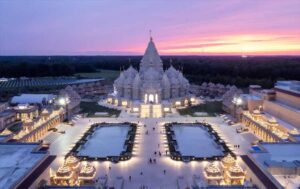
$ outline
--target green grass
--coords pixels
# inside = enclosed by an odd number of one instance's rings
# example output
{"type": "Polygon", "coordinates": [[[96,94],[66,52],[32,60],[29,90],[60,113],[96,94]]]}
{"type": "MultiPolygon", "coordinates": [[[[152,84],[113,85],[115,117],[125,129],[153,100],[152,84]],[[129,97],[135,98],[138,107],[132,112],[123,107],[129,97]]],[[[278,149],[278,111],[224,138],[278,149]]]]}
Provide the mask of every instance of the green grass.
{"type": "Polygon", "coordinates": [[[121,111],[119,110],[114,109],[105,107],[103,106],[98,105],[97,102],[82,102],[80,103],[81,113],[87,113],[87,117],[109,117],[113,116],[118,117],[121,111]],[[107,116],[95,115],[96,112],[107,112],[108,114],[107,116]]]}
{"type": "Polygon", "coordinates": [[[185,108],[183,109],[178,109],[179,114],[182,115],[187,115],[194,116],[194,113],[197,112],[205,112],[210,116],[215,116],[216,113],[221,113],[223,112],[222,107],[222,102],[216,101],[212,102],[207,102],[204,104],[202,104],[185,108]]]}
{"type": "Polygon", "coordinates": [[[113,81],[114,80],[119,76],[120,72],[115,70],[100,70],[96,72],[86,73],[78,73],[74,75],[77,76],[85,78],[104,78],[104,79],[113,81]]]}

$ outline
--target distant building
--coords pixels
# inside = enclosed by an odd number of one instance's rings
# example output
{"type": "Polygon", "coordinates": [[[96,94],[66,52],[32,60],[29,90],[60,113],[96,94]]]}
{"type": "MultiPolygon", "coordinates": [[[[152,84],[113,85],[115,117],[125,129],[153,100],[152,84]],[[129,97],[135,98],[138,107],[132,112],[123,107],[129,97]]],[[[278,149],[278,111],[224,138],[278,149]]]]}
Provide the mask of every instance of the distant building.
{"type": "Polygon", "coordinates": [[[0,143],[0,173],[1,177],[0,182],[0,188],[25,188],[24,182],[35,170],[39,169],[43,169],[51,163],[53,159],[47,151],[39,151],[42,147],[40,143],[0,143]]]}
{"type": "Polygon", "coordinates": [[[300,125],[300,81],[280,81],[275,84],[274,89],[264,90],[257,86],[255,87],[250,87],[250,94],[246,100],[248,111],[242,111],[242,122],[254,132],[258,136],[263,140],[269,142],[279,141],[284,139],[288,139],[290,134],[295,134],[299,133],[300,125]]]}
{"type": "Polygon", "coordinates": [[[43,106],[45,105],[52,104],[54,101],[56,97],[56,95],[50,94],[22,94],[19,96],[14,96],[11,101],[11,104],[34,104],[43,106]]]}
{"type": "Polygon", "coordinates": [[[65,98],[66,102],[65,107],[63,108],[67,108],[67,113],[66,111],[68,117],[73,114],[78,113],[80,110],[80,105],[81,97],[71,86],[67,86],[66,88],[59,91],[59,95],[58,99],[57,104],[61,106],[61,103],[60,105],[59,101],[61,98],[65,98]]]}
{"type": "Polygon", "coordinates": [[[0,103],[0,131],[4,130],[7,126],[15,122],[16,120],[16,114],[12,109],[8,109],[8,103],[0,103]]]}
{"type": "Polygon", "coordinates": [[[91,80],[88,82],[79,83],[75,83],[68,85],[70,86],[82,97],[90,95],[106,95],[111,91],[113,90],[112,85],[110,82],[102,79],[93,79],[95,80],[91,80]]]}
{"type": "Polygon", "coordinates": [[[208,83],[204,82],[200,85],[191,85],[190,88],[191,93],[196,95],[197,96],[209,97],[214,98],[222,98],[225,93],[230,90],[233,86],[227,85],[226,86],[222,84],[218,83],[217,84],[210,82],[208,83]]]}
{"type": "Polygon", "coordinates": [[[10,80],[7,78],[2,77],[1,79],[0,77],[0,82],[6,82],[10,80]]]}
{"type": "Polygon", "coordinates": [[[223,106],[222,107],[224,111],[230,114],[234,117],[236,117],[236,112],[238,111],[239,107],[238,107],[236,102],[238,95],[239,97],[242,93],[242,91],[235,86],[226,86],[227,90],[228,89],[223,96],[223,100],[222,102],[223,106]]]}
{"type": "Polygon", "coordinates": [[[38,106],[26,104],[18,104],[17,106],[13,107],[14,112],[15,110],[16,115],[16,119],[21,121],[37,119],[39,116],[39,110],[38,106]]]}
{"type": "MultiPolygon", "coordinates": [[[[292,142],[288,143],[284,142],[280,142],[278,143],[262,143],[255,147],[255,149],[251,150],[248,156],[248,160],[255,164],[252,166],[257,166],[273,184],[273,188],[285,188],[298,188],[300,185],[300,142],[292,142]]],[[[267,180],[264,180],[262,184],[258,187],[261,188],[271,188],[269,187],[265,187],[261,186],[267,180]]],[[[252,175],[258,174],[257,172],[253,172],[252,175]]],[[[251,175],[250,170],[248,175],[252,176],[251,175]]]]}

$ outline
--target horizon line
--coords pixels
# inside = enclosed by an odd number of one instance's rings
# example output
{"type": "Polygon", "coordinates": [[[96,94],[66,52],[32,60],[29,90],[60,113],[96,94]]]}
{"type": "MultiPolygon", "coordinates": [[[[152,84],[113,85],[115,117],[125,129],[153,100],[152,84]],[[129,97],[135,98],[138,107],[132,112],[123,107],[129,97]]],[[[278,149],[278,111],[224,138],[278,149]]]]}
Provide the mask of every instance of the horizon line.
{"type": "MultiPolygon", "coordinates": [[[[263,57],[270,56],[268,57],[275,56],[300,56],[300,54],[256,54],[258,55],[252,54],[251,55],[245,54],[240,54],[242,55],[234,54],[169,54],[171,55],[166,54],[164,55],[160,55],[160,57],[173,56],[198,56],[215,57],[219,56],[230,57],[245,57],[243,58],[250,57],[263,57]]],[[[19,57],[27,57],[31,56],[40,57],[50,57],[69,56],[134,56],[139,57],[144,55],[142,54],[100,54],[58,54],[54,54],[50,55],[44,54],[46,55],[0,55],[0,57],[14,57],[12,56],[19,57]]]]}

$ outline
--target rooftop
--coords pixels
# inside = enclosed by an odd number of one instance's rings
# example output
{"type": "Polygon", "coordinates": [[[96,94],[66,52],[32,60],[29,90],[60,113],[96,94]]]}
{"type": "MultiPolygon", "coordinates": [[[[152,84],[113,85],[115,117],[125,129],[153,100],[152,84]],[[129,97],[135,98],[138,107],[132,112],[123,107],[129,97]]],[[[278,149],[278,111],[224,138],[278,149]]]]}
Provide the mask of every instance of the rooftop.
{"type": "Polygon", "coordinates": [[[294,94],[300,95],[300,81],[277,81],[274,88],[277,89],[281,90],[294,94]]]}
{"type": "Polygon", "coordinates": [[[45,157],[47,157],[45,153],[32,152],[40,145],[36,144],[28,144],[4,143],[0,143],[0,188],[10,188],[16,184],[39,162],[45,157]]]}
{"type": "Polygon", "coordinates": [[[52,94],[22,94],[19,96],[14,96],[11,101],[11,103],[16,104],[25,104],[29,103],[30,104],[37,103],[42,104],[44,100],[48,102],[54,99],[56,96],[52,94]]]}
{"type": "Polygon", "coordinates": [[[300,158],[300,143],[262,143],[261,145],[270,155],[270,160],[277,161],[281,161],[279,162],[286,161],[292,161],[299,160],[300,158]]]}

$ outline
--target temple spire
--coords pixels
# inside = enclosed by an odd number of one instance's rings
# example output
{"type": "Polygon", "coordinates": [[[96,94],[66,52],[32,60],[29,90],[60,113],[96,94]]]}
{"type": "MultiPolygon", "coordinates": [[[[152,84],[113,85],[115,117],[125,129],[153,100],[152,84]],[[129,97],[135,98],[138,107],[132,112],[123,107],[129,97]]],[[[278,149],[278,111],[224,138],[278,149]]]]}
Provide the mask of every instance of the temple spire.
{"type": "Polygon", "coordinates": [[[149,33],[150,41],[152,41],[153,40],[152,35],[152,30],[150,28],[149,33]]]}

